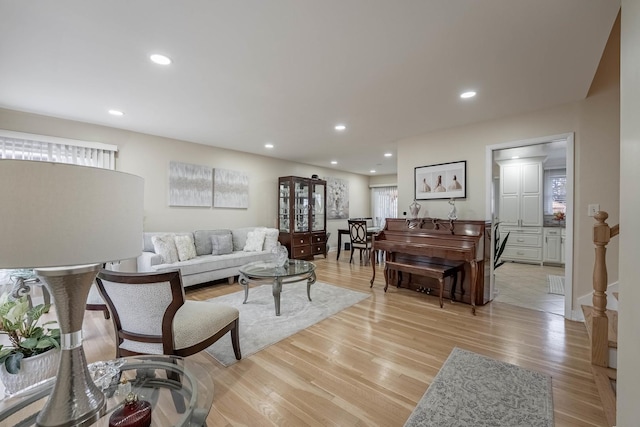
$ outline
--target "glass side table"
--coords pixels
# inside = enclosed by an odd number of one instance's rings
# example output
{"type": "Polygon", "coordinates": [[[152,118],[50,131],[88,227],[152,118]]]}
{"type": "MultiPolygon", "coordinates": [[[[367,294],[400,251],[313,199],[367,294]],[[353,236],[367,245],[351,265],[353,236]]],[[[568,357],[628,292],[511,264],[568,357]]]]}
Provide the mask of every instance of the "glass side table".
{"type": "MultiPolygon", "coordinates": [[[[112,413],[123,405],[126,395],[118,386],[125,377],[131,386],[131,391],[138,395],[138,399],[149,401],[152,406],[152,426],[206,426],[206,419],[213,403],[213,379],[203,365],[181,357],[145,355],[117,359],[124,363],[109,376],[103,384],[96,383],[103,391],[107,397],[106,412],[94,425],[107,427],[112,413]]],[[[38,413],[43,407],[53,387],[55,377],[38,385],[8,397],[0,401],[0,425],[23,426],[35,426],[38,413]]]]}

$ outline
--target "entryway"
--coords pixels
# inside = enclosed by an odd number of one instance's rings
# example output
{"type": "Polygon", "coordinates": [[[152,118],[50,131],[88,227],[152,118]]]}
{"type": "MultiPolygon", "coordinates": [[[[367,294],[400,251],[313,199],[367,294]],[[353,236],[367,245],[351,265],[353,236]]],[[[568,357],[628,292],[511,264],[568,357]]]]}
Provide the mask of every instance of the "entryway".
{"type": "MultiPolygon", "coordinates": [[[[486,156],[487,181],[487,217],[492,219],[493,224],[501,223],[500,228],[511,231],[509,246],[503,255],[507,262],[496,269],[491,265],[490,295],[492,300],[557,314],[572,319],[572,296],[573,186],[574,159],[573,154],[573,133],[487,146],[486,156]],[[566,193],[562,208],[565,217],[559,223],[554,215],[559,208],[547,181],[557,181],[559,170],[564,174],[562,183],[566,193]],[[522,196],[518,196],[517,189],[512,180],[513,171],[522,164],[523,184],[529,187],[522,196]],[[515,195],[501,193],[501,177],[506,180],[505,167],[509,167],[509,183],[510,190],[515,189],[515,195]],[[532,177],[545,185],[535,192],[535,186],[531,187],[532,177]],[[549,230],[554,230],[555,240],[546,236],[549,230]],[[551,250],[551,244],[558,244],[558,248],[551,250]],[[517,197],[522,197],[522,203],[518,202],[517,197]],[[500,206],[501,199],[505,207],[500,206]]],[[[496,254],[492,238],[492,257],[496,254]]],[[[506,232],[500,238],[505,239],[506,232]]]]}

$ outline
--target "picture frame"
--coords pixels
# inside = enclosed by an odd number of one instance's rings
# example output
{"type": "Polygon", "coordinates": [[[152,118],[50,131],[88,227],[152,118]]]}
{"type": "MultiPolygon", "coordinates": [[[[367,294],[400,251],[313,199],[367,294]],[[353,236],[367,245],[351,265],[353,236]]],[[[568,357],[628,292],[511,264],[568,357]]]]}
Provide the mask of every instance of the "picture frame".
{"type": "Polygon", "coordinates": [[[437,164],[425,166],[415,167],[414,172],[414,200],[420,200],[447,199],[462,199],[466,198],[466,161],[453,162],[437,164]]]}

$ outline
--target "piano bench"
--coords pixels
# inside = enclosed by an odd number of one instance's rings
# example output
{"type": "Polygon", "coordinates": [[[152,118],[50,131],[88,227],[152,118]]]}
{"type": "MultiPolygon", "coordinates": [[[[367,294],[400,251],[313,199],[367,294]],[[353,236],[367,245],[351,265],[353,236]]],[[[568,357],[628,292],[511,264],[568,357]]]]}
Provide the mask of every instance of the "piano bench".
{"type": "Polygon", "coordinates": [[[453,295],[458,272],[464,272],[465,262],[447,260],[436,258],[425,258],[424,260],[414,261],[410,264],[392,261],[386,261],[384,273],[385,279],[385,286],[384,291],[387,291],[389,279],[389,270],[392,270],[437,279],[439,282],[440,292],[439,297],[440,307],[443,308],[444,278],[452,276],[455,283],[452,286],[450,294],[453,295]]]}

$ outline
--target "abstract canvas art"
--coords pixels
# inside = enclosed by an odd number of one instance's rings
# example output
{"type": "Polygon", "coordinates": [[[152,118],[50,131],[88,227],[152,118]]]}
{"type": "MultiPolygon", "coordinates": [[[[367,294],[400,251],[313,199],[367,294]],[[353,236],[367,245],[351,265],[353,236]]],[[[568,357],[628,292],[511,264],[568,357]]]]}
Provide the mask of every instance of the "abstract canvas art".
{"type": "Polygon", "coordinates": [[[249,208],[249,180],[248,175],[242,172],[217,168],[214,169],[213,198],[213,206],[221,208],[249,208]]]}
{"type": "Polygon", "coordinates": [[[349,218],[349,182],[346,180],[330,177],[324,177],[327,183],[327,219],[345,219],[349,218]]]}
{"type": "Polygon", "coordinates": [[[169,206],[212,207],[212,191],[213,179],[211,167],[184,163],[175,162],[171,161],[169,167],[169,206]]]}

